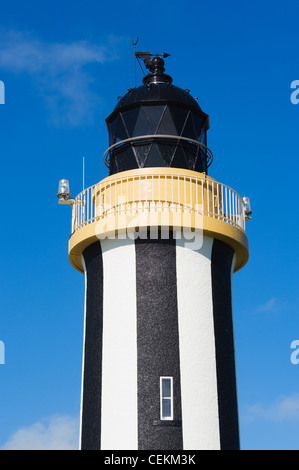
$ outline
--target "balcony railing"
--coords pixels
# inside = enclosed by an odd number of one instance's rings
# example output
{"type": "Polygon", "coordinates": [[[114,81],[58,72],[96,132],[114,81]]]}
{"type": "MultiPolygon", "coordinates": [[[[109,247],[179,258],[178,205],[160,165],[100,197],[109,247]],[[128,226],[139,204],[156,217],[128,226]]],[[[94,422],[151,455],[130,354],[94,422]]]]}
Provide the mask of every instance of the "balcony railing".
{"type": "Polygon", "coordinates": [[[181,173],[177,174],[173,172],[163,172],[163,168],[158,171],[153,173],[131,172],[111,176],[99,183],[81,192],[74,200],[72,208],[72,233],[91,223],[99,221],[111,216],[130,215],[159,212],[171,212],[195,214],[217,219],[232,225],[244,231],[245,227],[244,199],[234,190],[208,177],[181,173]]]}

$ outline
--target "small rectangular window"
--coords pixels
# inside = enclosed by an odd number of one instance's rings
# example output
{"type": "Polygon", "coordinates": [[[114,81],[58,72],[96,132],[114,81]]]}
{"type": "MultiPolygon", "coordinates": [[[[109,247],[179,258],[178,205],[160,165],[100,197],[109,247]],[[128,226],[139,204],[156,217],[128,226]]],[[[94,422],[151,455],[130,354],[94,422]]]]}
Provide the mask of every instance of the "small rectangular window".
{"type": "Polygon", "coordinates": [[[173,420],[173,377],[160,377],[160,419],[163,420],[173,420]]]}

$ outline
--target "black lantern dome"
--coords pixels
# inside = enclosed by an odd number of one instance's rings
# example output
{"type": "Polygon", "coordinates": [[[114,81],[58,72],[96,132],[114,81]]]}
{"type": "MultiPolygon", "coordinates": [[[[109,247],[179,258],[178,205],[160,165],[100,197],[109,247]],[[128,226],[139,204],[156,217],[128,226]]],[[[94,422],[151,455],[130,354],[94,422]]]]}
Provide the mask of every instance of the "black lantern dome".
{"type": "Polygon", "coordinates": [[[110,175],[120,172],[139,168],[160,167],[170,167],[187,169],[207,173],[208,166],[212,163],[212,155],[207,146],[207,131],[209,127],[209,116],[203,112],[195,99],[190,95],[189,90],[184,90],[173,85],[172,78],[164,73],[164,60],[158,56],[153,56],[145,62],[150,73],[143,78],[143,85],[129,90],[119,101],[113,112],[106,120],[109,133],[109,148],[105,154],[105,162],[109,169],[110,175]]]}

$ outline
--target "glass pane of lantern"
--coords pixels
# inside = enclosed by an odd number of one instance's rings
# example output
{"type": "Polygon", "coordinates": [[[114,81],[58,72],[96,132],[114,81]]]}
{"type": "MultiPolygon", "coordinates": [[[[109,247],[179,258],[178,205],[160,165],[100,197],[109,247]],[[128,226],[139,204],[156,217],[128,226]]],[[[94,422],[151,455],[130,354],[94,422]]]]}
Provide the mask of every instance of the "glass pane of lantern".
{"type": "Polygon", "coordinates": [[[135,142],[132,144],[134,147],[134,152],[136,156],[138,163],[139,168],[142,168],[144,165],[149,153],[151,148],[151,144],[147,144],[143,143],[139,145],[138,146],[137,142],[135,142]]]}
{"type": "Polygon", "coordinates": [[[125,171],[134,169],[138,168],[138,164],[132,147],[129,147],[126,152],[123,164],[123,168],[122,171],[125,171]]]}
{"type": "Polygon", "coordinates": [[[176,106],[169,106],[169,109],[173,118],[173,121],[175,124],[177,132],[177,135],[181,135],[186,119],[188,113],[187,109],[176,106]]]}
{"type": "Polygon", "coordinates": [[[123,167],[124,157],[124,153],[119,153],[118,155],[115,151],[114,158],[113,156],[114,162],[113,171],[118,172],[121,172],[123,167]],[[116,171],[115,170],[116,167],[116,171]]]}
{"type": "Polygon", "coordinates": [[[187,137],[191,139],[196,140],[196,133],[193,120],[192,114],[190,111],[190,113],[185,124],[182,136],[187,137]]]}
{"type": "Polygon", "coordinates": [[[121,115],[120,113],[119,120],[116,133],[117,135],[117,141],[121,141],[127,139],[128,137],[127,131],[126,131],[123,120],[121,115]]]}
{"type": "Polygon", "coordinates": [[[116,130],[117,118],[115,119],[109,124],[109,127],[110,137],[113,144],[115,141],[115,134],[116,130]]]}
{"type": "Polygon", "coordinates": [[[196,136],[196,140],[199,140],[201,136],[201,141],[203,143],[205,131],[202,133],[202,129],[204,125],[204,121],[203,118],[195,114],[193,114],[193,118],[195,127],[196,136]],[[201,135],[201,133],[202,134],[202,138],[201,135]]]}
{"type": "Polygon", "coordinates": [[[132,137],[138,116],[140,108],[138,107],[122,112],[122,115],[124,123],[127,133],[128,137],[132,137]]]}
{"type": "Polygon", "coordinates": [[[110,163],[110,174],[115,174],[118,170],[117,166],[116,165],[116,161],[114,157],[113,157],[110,163]]]}
{"type": "Polygon", "coordinates": [[[162,143],[162,141],[159,141],[158,145],[160,153],[162,156],[165,163],[165,166],[169,167],[171,164],[176,148],[176,143],[173,139],[172,141],[169,140],[162,143]]]}
{"type": "Polygon", "coordinates": [[[142,107],[141,106],[140,110],[136,123],[135,128],[133,134],[134,138],[135,136],[150,135],[152,132],[149,123],[142,107]]]}
{"type": "Polygon", "coordinates": [[[165,108],[165,106],[144,106],[144,111],[147,117],[151,131],[152,134],[156,134],[158,129],[159,124],[163,115],[165,108]]]}
{"type": "Polygon", "coordinates": [[[166,165],[164,160],[159,150],[158,145],[157,143],[153,143],[147,159],[145,163],[144,167],[165,167],[166,165]]]}
{"type": "Polygon", "coordinates": [[[206,153],[204,149],[200,149],[197,160],[196,161],[194,170],[200,172],[207,172],[207,162],[206,153]]]}
{"type": "Polygon", "coordinates": [[[158,134],[169,135],[177,135],[177,130],[173,119],[168,106],[167,106],[164,114],[158,129],[158,134]]]}
{"type": "Polygon", "coordinates": [[[185,150],[186,159],[188,163],[188,166],[189,170],[194,170],[195,168],[196,163],[197,159],[196,151],[190,152],[190,151],[188,152],[185,148],[184,152],[185,150]]]}
{"type": "Polygon", "coordinates": [[[115,152],[115,156],[117,167],[118,172],[129,170],[133,169],[138,168],[138,164],[137,164],[133,149],[132,148],[129,144],[124,144],[121,148],[119,152],[120,153],[115,152]]]}
{"type": "Polygon", "coordinates": [[[181,145],[182,144],[179,144],[176,149],[174,157],[171,163],[171,167],[178,168],[189,169],[189,166],[186,160],[184,151],[181,145]]]}

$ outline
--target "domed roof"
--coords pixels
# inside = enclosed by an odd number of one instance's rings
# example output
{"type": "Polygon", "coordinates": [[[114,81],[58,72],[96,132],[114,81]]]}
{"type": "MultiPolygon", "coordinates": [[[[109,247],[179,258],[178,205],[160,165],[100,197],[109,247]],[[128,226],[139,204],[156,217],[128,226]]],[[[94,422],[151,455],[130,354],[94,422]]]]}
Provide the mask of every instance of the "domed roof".
{"type": "Polygon", "coordinates": [[[118,103],[112,113],[107,117],[106,121],[110,122],[114,119],[118,112],[122,111],[141,105],[170,104],[190,109],[195,113],[203,117],[208,118],[208,115],[205,114],[200,107],[196,99],[195,99],[190,95],[189,90],[184,90],[172,84],[172,78],[164,73],[164,62],[162,58],[158,57],[154,57],[151,61],[150,68],[150,73],[144,77],[142,86],[130,89],[128,91],[124,96],[120,98],[118,103]]]}

